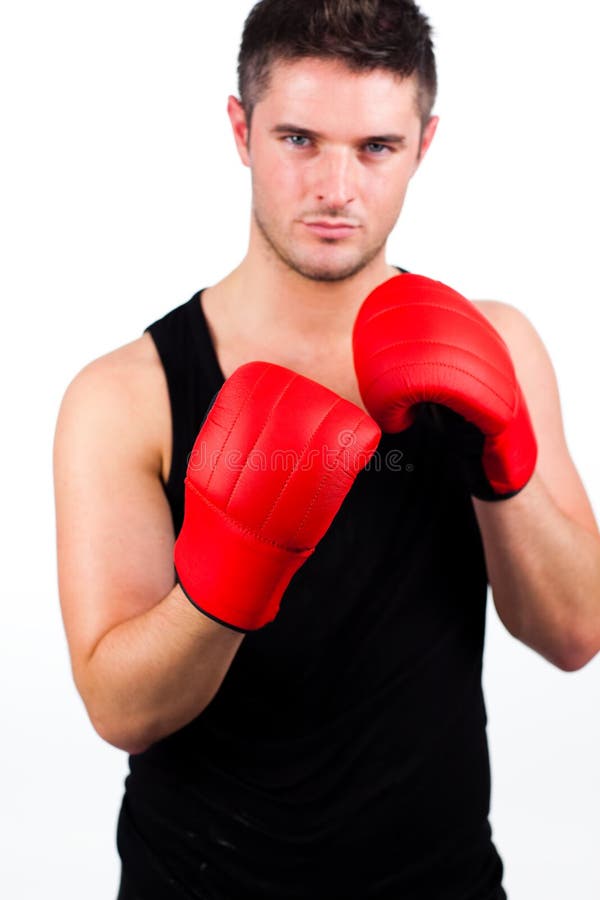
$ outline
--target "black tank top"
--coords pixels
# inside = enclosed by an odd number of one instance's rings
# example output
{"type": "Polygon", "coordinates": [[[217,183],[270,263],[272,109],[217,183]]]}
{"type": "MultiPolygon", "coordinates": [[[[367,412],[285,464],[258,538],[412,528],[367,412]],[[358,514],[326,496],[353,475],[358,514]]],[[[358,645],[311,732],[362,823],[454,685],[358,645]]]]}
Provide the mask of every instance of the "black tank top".
{"type": "MultiPolygon", "coordinates": [[[[295,900],[498,900],[506,896],[501,887],[503,865],[492,842],[489,822],[490,774],[481,678],[487,580],[481,541],[470,498],[451,465],[434,407],[423,405],[413,425],[400,435],[384,435],[368,468],[361,472],[324,539],[292,580],[274,623],[246,636],[215,698],[195,721],[131,759],[117,834],[125,878],[139,900],[182,900],[186,898],[295,900]]],[[[165,370],[170,395],[173,427],[173,462],[166,489],[177,534],[182,524],[185,465],[208,405],[224,381],[201,307],[201,292],[148,328],[165,370]]]]}

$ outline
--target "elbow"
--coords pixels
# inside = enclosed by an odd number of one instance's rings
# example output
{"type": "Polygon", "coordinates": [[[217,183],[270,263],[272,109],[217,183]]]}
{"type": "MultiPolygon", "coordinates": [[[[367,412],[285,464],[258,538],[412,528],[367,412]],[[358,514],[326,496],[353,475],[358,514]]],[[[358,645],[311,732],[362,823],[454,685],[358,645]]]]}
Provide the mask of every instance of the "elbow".
{"type": "Polygon", "coordinates": [[[136,743],[129,740],[126,736],[116,735],[113,736],[111,733],[104,733],[97,728],[95,728],[96,731],[102,739],[115,748],[123,751],[129,755],[137,755],[146,751],[151,744],[136,743]]]}
{"type": "Polygon", "coordinates": [[[154,733],[153,724],[138,711],[133,710],[130,704],[121,697],[106,690],[105,683],[92,677],[89,666],[73,666],[74,681],[85,708],[91,725],[100,738],[110,745],[131,755],[136,755],[145,751],[158,739],[154,733]]]}
{"type": "Polygon", "coordinates": [[[600,647],[600,640],[596,639],[595,640],[588,630],[582,634],[574,635],[569,640],[564,642],[562,647],[555,660],[553,660],[554,664],[563,671],[568,672],[575,672],[584,668],[596,655],[600,647]]]}
{"type": "Polygon", "coordinates": [[[100,738],[110,745],[131,755],[135,755],[143,752],[149,748],[157,739],[152,733],[151,723],[144,721],[140,715],[133,714],[131,709],[112,702],[100,692],[95,690],[84,691],[78,684],[80,694],[87,712],[90,723],[100,738]]]}
{"type": "Polygon", "coordinates": [[[121,708],[112,705],[100,708],[99,704],[89,704],[87,709],[91,724],[99,736],[109,744],[132,755],[137,755],[147,750],[154,744],[172,734],[188,722],[190,718],[183,720],[162,713],[158,710],[133,709],[128,706],[121,708]]]}
{"type": "Polygon", "coordinates": [[[540,635],[525,635],[520,632],[511,632],[512,636],[539,654],[555,667],[565,672],[574,672],[581,669],[594,658],[600,648],[600,644],[590,641],[589,636],[582,638],[578,635],[559,633],[540,635]]]}
{"type": "Polygon", "coordinates": [[[92,726],[100,738],[112,746],[131,755],[137,755],[148,749],[156,741],[149,737],[146,729],[132,727],[131,723],[120,722],[117,716],[110,717],[94,714],[88,708],[88,713],[92,726]]]}
{"type": "Polygon", "coordinates": [[[575,672],[583,668],[586,663],[580,656],[570,656],[566,657],[558,656],[552,660],[553,664],[562,671],[569,673],[575,672]]]}

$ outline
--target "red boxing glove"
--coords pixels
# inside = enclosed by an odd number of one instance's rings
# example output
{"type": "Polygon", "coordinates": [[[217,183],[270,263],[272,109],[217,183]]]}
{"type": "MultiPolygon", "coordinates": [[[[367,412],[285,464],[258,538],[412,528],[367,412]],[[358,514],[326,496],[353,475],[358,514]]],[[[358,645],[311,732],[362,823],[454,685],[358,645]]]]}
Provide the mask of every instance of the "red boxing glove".
{"type": "Polygon", "coordinates": [[[319,384],[281,366],[254,361],[239,367],[223,385],[201,428],[189,460],[186,479],[184,523],[175,545],[175,566],[181,587],[194,605],[219,622],[240,631],[256,630],[276,617],[285,588],[328,529],[356,477],[371,457],[380,439],[380,428],[360,408],[319,384]]]}
{"type": "MultiPolygon", "coordinates": [[[[399,432],[413,422],[415,404],[424,402],[441,404],[460,416],[463,452],[469,455],[467,477],[472,494],[484,500],[506,499],[523,488],[533,473],[537,454],[536,442],[524,397],[518,383],[508,349],[499,334],[472,303],[444,284],[418,275],[402,274],[383,283],[366,298],[356,319],[353,335],[354,359],[361,395],[368,410],[385,432],[399,432]]],[[[445,419],[456,421],[458,417],[448,414],[445,419]]]]}

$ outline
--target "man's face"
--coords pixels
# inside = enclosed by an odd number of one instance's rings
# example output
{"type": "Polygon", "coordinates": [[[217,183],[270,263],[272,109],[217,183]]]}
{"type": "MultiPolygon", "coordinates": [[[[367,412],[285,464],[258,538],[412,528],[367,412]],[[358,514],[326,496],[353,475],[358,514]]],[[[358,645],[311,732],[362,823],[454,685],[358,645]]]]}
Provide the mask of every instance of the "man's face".
{"type": "MultiPolygon", "coordinates": [[[[416,108],[416,84],[414,78],[399,80],[385,70],[356,74],[337,62],[313,59],[274,64],[269,89],[254,109],[247,149],[242,148],[238,130],[238,148],[252,172],[253,200],[253,227],[257,238],[281,263],[305,277],[320,281],[338,281],[352,276],[385,252],[385,242],[401,211],[409,180],[417,169],[420,156],[421,121],[416,108]]],[[[436,121],[432,121],[423,134],[423,153],[433,136],[436,121]]]]}

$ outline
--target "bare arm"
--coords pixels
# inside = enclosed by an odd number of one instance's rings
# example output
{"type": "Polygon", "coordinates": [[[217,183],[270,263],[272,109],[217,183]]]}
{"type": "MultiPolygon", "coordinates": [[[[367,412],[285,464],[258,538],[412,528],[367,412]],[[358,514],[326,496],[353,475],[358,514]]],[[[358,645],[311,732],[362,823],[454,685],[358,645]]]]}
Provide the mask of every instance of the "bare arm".
{"type": "Polygon", "coordinates": [[[575,670],[586,664],[600,649],[600,536],[589,501],[569,453],[564,434],[557,384],[551,362],[541,340],[527,319],[515,309],[505,304],[486,302],[478,305],[503,337],[509,347],[520,383],[527,401],[538,443],[538,459],[535,473],[526,487],[513,498],[493,503],[473,500],[482,535],[493,597],[499,616],[511,634],[564,670],[575,670]]]}
{"type": "Polygon", "coordinates": [[[188,723],[201,712],[216,694],[244,636],[216,623],[191,606],[179,588],[174,586],[173,551],[174,539],[171,516],[160,478],[165,468],[165,436],[170,434],[169,400],[163,374],[150,338],[146,336],[86,367],[68,388],[60,411],[55,440],[55,479],[60,599],[75,681],[96,731],[109,742],[133,754],[188,723]]]}

